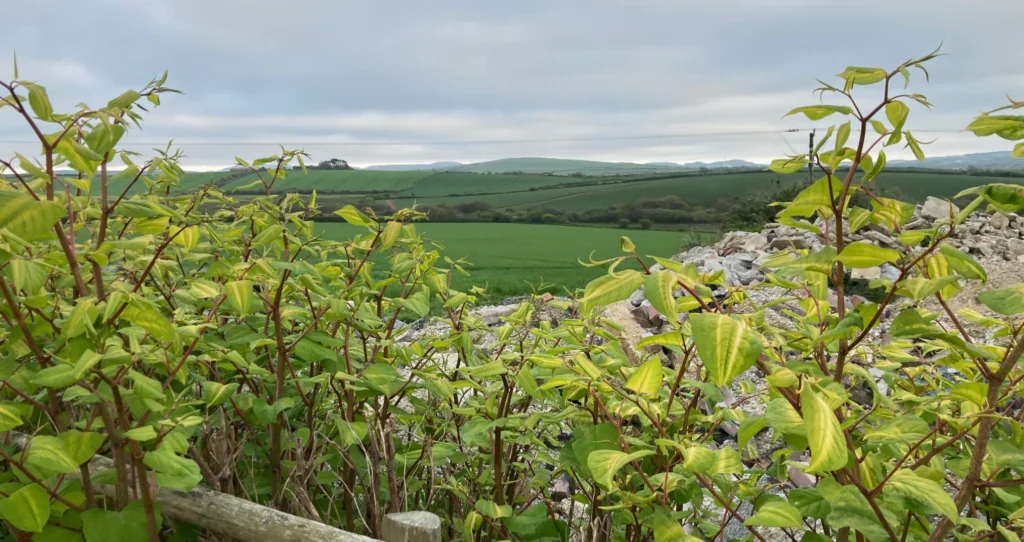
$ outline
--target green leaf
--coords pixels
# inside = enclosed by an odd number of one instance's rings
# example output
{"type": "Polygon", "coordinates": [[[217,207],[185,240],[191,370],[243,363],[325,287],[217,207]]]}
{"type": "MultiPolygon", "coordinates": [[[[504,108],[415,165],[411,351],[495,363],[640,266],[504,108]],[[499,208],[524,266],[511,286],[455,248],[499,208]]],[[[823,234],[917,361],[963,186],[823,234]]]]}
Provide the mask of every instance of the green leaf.
{"type": "Polygon", "coordinates": [[[224,384],[211,381],[207,381],[203,383],[203,397],[208,407],[215,407],[227,402],[239,387],[237,383],[224,384]]]}
{"type": "Polygon", "coordinates": [[[247,316],[250,312],[252,295],[253,289],[251,281],[245,280],[229,282],[224,285],[224,290],[228,303],[240,317],[247,316]]]}
{"type": "Polygon", "coordinates": [[[63,440],[57,437],[43,436],[37,436],[32,439],[26,463],[53,472],[68,474],[75,474],[79,472],[79,463],[72,457],[63,440]]]}
{"type": "Polygon", "coordinates": [[[47,267],[39,263],[23,259],[11,259],[2,270],[2,275],[11,280],[17,290],[26,292],[29,295],[34,295],[42,289],[45,283],[48,273],[47,267]]]}
{"type": "Polygon", "coordinates": [[[847,81],[848,86],[847,90],[853,85],[870,85],[884,80],[888,74],[887,71],[881,68],[874,68],[849,66],[842,72],[836,75],[847,81]]]}
{"type": "Polygon", "coordinates": [[[870,222],[871,212],[866,209],[859,207],[854,207],[850,209],[848,220],[849,218],[849,223],[850,233],[856,232],[870,222]]]}
{"type": "Polygon", "coordinates": [[[886,155],[884,151],[879,151],[878,158],[872,167],[865,174],[861,182],[869,182],[873,180],[882,172],[886,165],[887,161],[886,155]]]}
{"type": "Polygon", "coordinates": [[[907,143],[906,147],[909,147],[912,151],[916,159],[923,162],[925,160],[925,156],[919,142],[916,140],[910,132],[905,132],[905,136],[907,140],[907,143]]]}
{"type": "Polygon", "coordinates": [[[645,395],[651,397],[657,396],[662,386],[662,367],[661,360],[657,356],[638,367],[627,381],[625,387],[641,395],[645,395]]]}
{"type": "Polygon", "coordinates": [[[139,442],[144,442],[155,439],[158,435],[154,428],[149,425],[129,430],[124,433],[124,437],[139,442]]]}
{"type": "Polygon", "coordinates": [[[919,476],[909,469],[901,469],[894,473],[883,488],[883,493],[894,494],[918,503],[924,506],[934,513],[940,513],[955,522],[959,515],[955,503],[939,483],[919,476]]]}
{"type": "Polygon", "coordinates": [[[498,505],[492,501],[483,499],[479,499],[476,503],[475,508],[482,514],[487,517],[494,519],[498,519],[511,517],[513,513],[512,507],[508,505],[498,505]]]}
{"type": "MultiPolygon", "coordinates": [[[[131,502],[122,511],[117,512],[96,508],[89,509],[81,514],[82,529],[86,542],[135,542],[149,539],[146,514],[143,502],[139,499],[131,502]]],[[[156,521],[158,528],[162,525],[162,518],[159,508],[159,503],[155,503],[156,521]]]]}
{"type": "Polygon", "coordinates": [[[796,108],[787,113],[784,117],[800,113],[802,113],[810,120],[820,120],[832,114],[837,113],[844,115],[848,115],[852,112],[851,108],[845,106],[827,105],[818,105],[816,106],[806,106],[796,108]]]}
{"type": "Polygon", "coordinates": [[[848,121],[840,125],[837,131],[836,135],[835,148],[837,152],[844,147],[845,143],[849,140],[849,138],[851,131],[851,123],[852,122],[848,121]]]}
{"type": "Polygon", "coordinates": [[[893,321],[890,327],[890,334],[895,338],[912,338],[929,337],[942,331],[931,323],[937,317],[920,309],[910,307],[903,310],[893,321]]]}
{"type": "Polygon", "coordinates": [[[785,398],[778,398],[769,401],[766,410],[765,416],[769,424],[776,432],[801,436],[806,436],[806,427],[803,419],[793,406],[785,398]]]}
{"type": "Polygon", "coordinates": [[[74,367],[63,363],[41,370],[29,380],[35,385],[51,388],[62,388],[73,384],[78,378],[75,373],[74,367]]]}
{"type": "Polygon", "coordinates": [[[811,454],[810,464],[807,468],[807,473],[817,473],[834,471],[843,467],[847,464],[847,448],[845,438],[838,420],[828,402],[809,384],[805,384],[800,396],[811,454]]]}
{"type": "Polygon", "coordinates": [[[398,239],[402,229],[402,222],[392,221],[386,225],[382,231],[380,239],[380,248],[384,250],[390,249],[398,239]]]}
{"type": "Polygon", "coordinates": [[[5,229],[12,234],[27,241],[39,240],[50,235],[54,226],[65,214],[65,207],[52,201],[38,201],[30,196],[22,195],[22,191],[0,190],[0,229],[5,229]]]}
{"type": "Polygon", "coordinates": [[[157,482],[162,487],[167,487],[183,491],[189,491],[197,485],[203,478],[198,464],[191,459],[176,455],[168,446],[161,446],[158,450],[145,453],[143,463],[154,470],[157,474],[157,482]]]}
{"type": "Polygon", "coordinates": [[[743,449],[749,441],[768,425],[768,419],[764,416],[750,416],[743,419],[739,425],[738,436],[738,446],[743,449]]]}
{"type": "Polygon", "coordinates": [[[342,218],[350,224],[358,226],[369,227],[376,227],[377,223],[358,210],[353,205],[349,204],[334,213],[342,218]]]}
{"type": "Polygon", "coordinates": [[[893,127],[893,131],[901,131],[906,121],[909,114],[909,107],[901,101],[896,100],[886,104],[885,108],[885,112],[888,120],[893,127]]]}
{"type": "Polygon", "coordinates": [[[656,271],[647,276],[644,285],[644,293],[646,298],[656,310],[671,322],[678,323],[678,317],[675,299],[673,295],[677,280],[674,273],[670,271],[656,271]]]}
{"type": "Polygon", "coordinates": [[[900,252],[890,249],[879,247],[867,242],[855,242],[846,246],[836,259],[844,263],[847,267],[854,268],[869,268],[878,266],[884,263],[894,263],[900,258],[900,252]]]}
{"type": "Polygon", "coordinates": [[[284,230],[284,226],[278,224],[274,224],[264,229],[250,241],[253,247],[261,247],[277,241],[281,241],[281,235],[284,230]]]}
{"type": "Polygon", "coordinates": [[[755,363],[762,350],[763,346],[757,333],[751,330],[736,318],[716,313],[698,313],[691,315],[690,319],[693,336],[699,356],[708,370],[712,382],[719,386],[730,385],[734,378],[748,369],[755,363]]]}
{"type": "Polygon", "coordinates": [[[597,450],[590,453],[587,459],[587,464],[590,470],[593,474],[596,482],[606,488],[610,488],[614,486],[614,478],[620,469],[630,462],[655,454],[653,450],[646,450],[627,454],[618,450],[597,450]]]}
{"type": "Polygon", "coordinates": [[[898,284],[897,294],[919,301],[935,294],[947,286],[955,283],[962,277],[955,275],[931,279],[926,279],[919,277],[901,280],[898,284]]]}
{"type": "Polygon", "coordinates": [[[779,213],[779,217],[798,216],[811,216],[820,209],[830,209],[834,197],[838,197],[843,184],[834,177],[823,177],[811,185],[804,189],[779,213]]]}
{"type": "Polygon", "coordinates": [[[636,349],[641,350],[649,346],[662,346],[681,347],[683,340],[682,334],[677,331],[648,336],[641,339],[636,345],[636,349]]]}
{"type": "Polygon", "coordinates": [[[830,511],[830,507],[828,503],[820,493],[813,487],[799,488],[794,489],[789,492],[789,503],[796,507],[800,512],[802,516],[818,519],[825,519],[830,511]]]}
{"type": "Polygon", "coordinates": [[[743,524],[747,526],[757,526],[783,528],[795,528],[803,526],[802,517],[800,510],[783,500],[771,500],[764,503],[753,516],[749,517],[743,524]]]}
{"type": "Polygon", "coordinates": [[[977,300],[993,311],[1006,316],[1012,316],[1024,312],[1024,284],[1019,284],[1014,286],[984,291],[977,295],[977,300]]]}
{"type": "Polygon", "coordinates": [[[170,342],[178,340],[175,328],[162,313],[147,302],[137,298],[132,300],[122,312],[120,318],[125,320],[144,329],[157,339],[164,342],[170,342]]]}
{"type": "Polygon", "coordinates": [[[1011,158],[1024,158],[1024,142],[1015,145],[1011,153],[1011,158]]]}
{"type": "Polygon", "coordinates": [[[36,117],[44,121],[48,122],[52,120],[53,112],[53,108],[45,88],[35,83],[21,82],[21,86],[27,88],[29,92],[28,97],[29,104],[36,117]]]}
{"type": "Polygon", "coordinates": [[[967,130],[972,132],[977,136],[982,137],[995,135],[1011,141],[1024,138],[1024,117],[1020,116],[1006,115],[993,115],[983,114],[977,118],[967,126],[967,130]]]}
{"type": "Polygon", "coordinates": [[[889,131],[883,123],[877,120],[872,119],[870,122],[875,132],[879,135],[886,135],[889,131]]]}
{"type": "Polygon", "coordinates": [[[979,406],[984,408],[987,402],[986,396],[988,388],[987,384],[979,382],[963,382],[953,386],[950,392],[951,396],[969,401],[979,406]]]}
{"type": "Polygon", "coordinates": [[[22,487],[7,498],[0,502],[0,515],[18,529],[31,532],[41,532],[47,523],[50,513],[50,499],[47,491],[38,485],[33,483],[22,487]]]}
{"type": "Polygon", "coordinates": [[[692,540],[701,540],[688,536],[684,531],[680,522],[674,520],[668,515],[660,511],[655,511],[648,521],[653,524],[654,542],[689,542],[692,540]]]}
{"type": "Polygon", "coordinates": [[[797,259],[772,265],[772,266],[789,269],[798,269],[813,273],[818,273],[826,275],[830,275],[836,256],[835,248],[829,246],[825,246],[820,250],[797,259]]]}
{"type": "Polygon", "coordinates": [[[623,252],[629,253],[633,253],[635,251],[635,247],[634,243],[630,239],[630,238],[626,236],[622,236],[620,239],[620,246],[623,252]]]}
{"type": "Polygon", "coordinates": [[[615,275],[610,274],[602,276],[590,282],[584,290],[584,295],[580,300],[581,312],[587,313],[596,307],[605,306],[612,303],[626,299],[644,283],[644,275],[634,270],[628,270],[615,275]]]}
{"type": "Polygon", "coordinates": [[[23,423],[20,412],[12,406],[4,404],[0,404],[0,432],[4,432],[19,426],[23,423]]]}
{"type": "Polygon", "coordinates": [[[770,171],[780,174],[790,174],[795,173],[804,169],[808,163],[807,157],[802,155],[789,158],[772,160],[769,166],[770,171]]]}
{"type": "Polygon", "coordinates": [[[106,437],[102,434],[93,432],[82,432],[75,430],[68,430],[61,433],[59,437],[63,442],[68,456],[78,465],[82,465],[90,460],[105,441],[106,437]]]}
{"type": "Polygon", "coordinates": [[[939,249],[941,254],[945,257],[951,269],[960,275],[968,279],[981,280],[983,283],[987,282],[987,274],[983,267],[971,256],[953,247],[946,245],[942,245],[939,249]]]}

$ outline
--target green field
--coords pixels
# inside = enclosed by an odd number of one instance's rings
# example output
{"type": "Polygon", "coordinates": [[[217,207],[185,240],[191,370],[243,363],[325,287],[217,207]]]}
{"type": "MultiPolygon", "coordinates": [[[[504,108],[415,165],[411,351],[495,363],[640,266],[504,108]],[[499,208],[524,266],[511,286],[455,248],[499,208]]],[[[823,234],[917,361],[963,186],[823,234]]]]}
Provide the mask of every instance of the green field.
{"type": "MultiPolygon", "coordinates": [[[[470,263],[466,268],[472,275],[469,279],[459,277],[455,287],[464,288],[471,284],[486,286],[492,299],[529,293],[531,284],[538,285],[543,281],[554,285],[546,290],[557,294],[565,292],[565,288],[579,288],[605,272],[602,268],[584,268],[578,260],[586,261],[593,250],[595,259],[614,257],[622,254],[619,240],[624,233],[635,243],[639,254],[667,257],[680,252],[689,246],[713,242],[715,235],[674,232],[625,230],[607,228],[516,224],[438,224],[424,223],[416,225],[424,238],[437,243],[443,254],[453,259],[464,258],[470,263]]],[[[327,238],[342,241],[366,230],[339,223],[319,223],[316,228],[327,238]]]]}

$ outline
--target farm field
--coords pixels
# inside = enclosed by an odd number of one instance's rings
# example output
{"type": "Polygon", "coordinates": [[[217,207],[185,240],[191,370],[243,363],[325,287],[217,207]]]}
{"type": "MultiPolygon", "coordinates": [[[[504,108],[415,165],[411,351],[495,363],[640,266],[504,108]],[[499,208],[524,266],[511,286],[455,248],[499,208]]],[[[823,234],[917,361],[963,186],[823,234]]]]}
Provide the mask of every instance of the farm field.
{"type": "MultiPolygon", "coordinates": [[[[459,275],[454,287],[463,289],[471,284],[486,286],[492,299],[525,294],[531,292],[530,283],[537,285],[542,280],[551,286],[545,290],[562,295],[566,289],[580,288],[605,272],[602,268],[586,268],[578,260],[586,261],[593,250],[595,259],[609,258],[621,255],[620,238],[626,234],[636,244],[638,254],[668,257],[696,244],[706,244],[714,241],[715,235],[688,232],[634,231],[606,228],[519,224],[458,224],[420,223],[417,228],[424,238],[440,245],[442,254],[453,259],[464,258],[472,265],[463,266],[471,273],[470,279],[459,275]]],[[[317,229],[328,239],[343,240],[364,233],[365,229],[341,223],[318,223],[317,229]]],[[[640,268],[634,264],[628,268],[640,268]]]]}

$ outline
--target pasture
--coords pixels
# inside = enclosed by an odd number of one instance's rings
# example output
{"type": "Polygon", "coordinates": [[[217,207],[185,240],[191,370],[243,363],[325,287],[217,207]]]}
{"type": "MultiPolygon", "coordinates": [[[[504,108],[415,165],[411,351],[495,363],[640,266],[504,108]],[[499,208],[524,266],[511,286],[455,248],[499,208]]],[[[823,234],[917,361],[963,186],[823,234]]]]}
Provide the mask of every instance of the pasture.
{"type": "MultiPolygon", "coordinates": [[[[542,290],[563,295],[567,289],[580,288],[605,272],[603,268],[586,268],[579,261],[587,261],[592,251],[594,259],[605,259],[621,255],[620,237],[627,234],[634,243],[640,255],[668,257],[696,244],[706,244],[714,241],[714,235],[697,233],[631,230],[604,228],[523,224],[499,224],[485,223],[465,224],[420,223],[416,227],[424,238],[437,244],[442,254],[454,260],[463,258],[469,263],[463,267],[471,273],[471,279],[458,275],[454,287],[465,288],[471,284],[486,286],[491,300],[530,293],[531,285],[549,284],[542,290]]],[[[319,223],[316,227],[327,239],[344,240],[363,233],[365,229],[341,223],[319,223]]],[[[628,268],[640,268],[633,263],[628,268]]]]}

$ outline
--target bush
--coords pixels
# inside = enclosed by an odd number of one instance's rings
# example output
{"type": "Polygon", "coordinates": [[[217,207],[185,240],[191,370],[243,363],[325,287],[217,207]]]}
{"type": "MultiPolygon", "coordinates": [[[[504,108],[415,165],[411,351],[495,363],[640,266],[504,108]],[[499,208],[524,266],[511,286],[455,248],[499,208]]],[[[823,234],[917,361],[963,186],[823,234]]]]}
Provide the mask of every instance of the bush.
{"type": "Polygon", "coordinates": [[[642,230],[648,230],[650,229],[652,225],[652,221],[647,218],[643,218],[638,221],[638,224],[642,230]]]}
{"type": "Polygon", "coordinates": [[[618,227],[624,229],[628,229],[630,224],[630,223],[629,219],[623,218],[618,221],[618,227]]]}
{"type": "MultiPolygon", "coordinates": [[[[787,291],[787,325],[765,316],[771,308],[743,288],[726,288],[721,273],[702,273],[669,259],[646,260],[624,236],[621,257],[598,263],[610,269],[567,302],[531,296],[491,327],[471,312],[483,289],[453,290],[450,279],[463,268],[424,244],[414,225],[425,214],[404,209],[384,218],[346,204],[337,215],[365,232],[348,242],[323,241],[309,221],[319,213],[313,196],[271,194],[280,172],[305,155],[290,150],[251,162],[264,194],[240,202],[210,186],[188,194],[167,195],[183,173],[169,150],[140,165],[116,146],[125,130],[166,92],[164,77],[97,108],[55,115],[43,88],[28,82],[3,83],[9,108],[40,138],[43,168],[25,158],[7,169],[19,183],[0,186],[0,327],[3,520],[19,540],[135,540],[194,537],[177,513],[154,502],[157,487],[187,491],[202,483],[219,491],[379,538],[385,512],[428,509],[442,518],[446,540],[661,540],[721,539],[729,522],[759,540],[1014,540],[1020,535],[1024,445],[1021,422],[1024,285],[984,291],[976,298],[997,316],[949,309],[945,302],[967,281],[987,279],[975,259],[945,242],[974,208],[1015,212],[1024,207],[1024,188],[1014,184],[979,187],[967,211],[932,231],[904,229],[911,207],[890,198],[871,198],[871,208],[848,205],[849,196],[865,188],[853,174],[835,176],[839,163],[877,176],[882,149],[905,142],[920,156],[921,144],[904,127],[907,100],[925,101],[921,95],[890,95],[890,83],[932,58],[931,54],[890,71],[848,67],[842,88],[885,84],[879,106],[813,105],[793,111],[814,118],[850,116],[860,133],[881,132],[844,150],[853,122],[828,130],[841,152],[817,152],[812,160],[821,177],[780,210],[780,219],[796,224],[837,217],[898,232],[904,247],[898,252],[848,240],[841,228],[817,254],[782,253],[770,261],[772,284],[787,291]],[[667,323],[635,349],[625,344],[604,309],[640,289],[667,323]],[[900,282],[875,284],[887,293],[881,300],[847,307],[841,279],[847,267],[873,267],[883,261],[899,268],[900,282]],[[92,187],[73,178],[55,179],[53,164],[65,164],[95,181],[101,198],[70,196],[92,187]],[[567,514],[550,489],[552,479],[570,480],[571,506],[567,514]],[[112,458],[113,468],[100,474],[82,466],[97,454],[112,458]],[[432,302],[443,318],[430,327],[399,324],[430,315],[432,302]],[[874,342],[883,313],[898,313],[884,328],[891,340],[874,342]],[[109,176],[104,165],[115,159],[129,163],[127,171],[109,176]],[[763,389],[745,378],[756,371],[766,376],[763,389]],[[721,437],[726,426],[735,430],[736,445],[721,437]],[[484,347],[473,339],[488,332],[495,339],[484,347]],[[755,442],[774,451],[762,457],[755,442]]],[[[968,127],[977,134],[1024,139],[1020,116],[989,114],[968,127]]],[[[777,173],[805,171],[807,156],[773,161],[777,173]]],[[[827,86],[824,93],[853,101],[852,91],[827,86]]]]}

